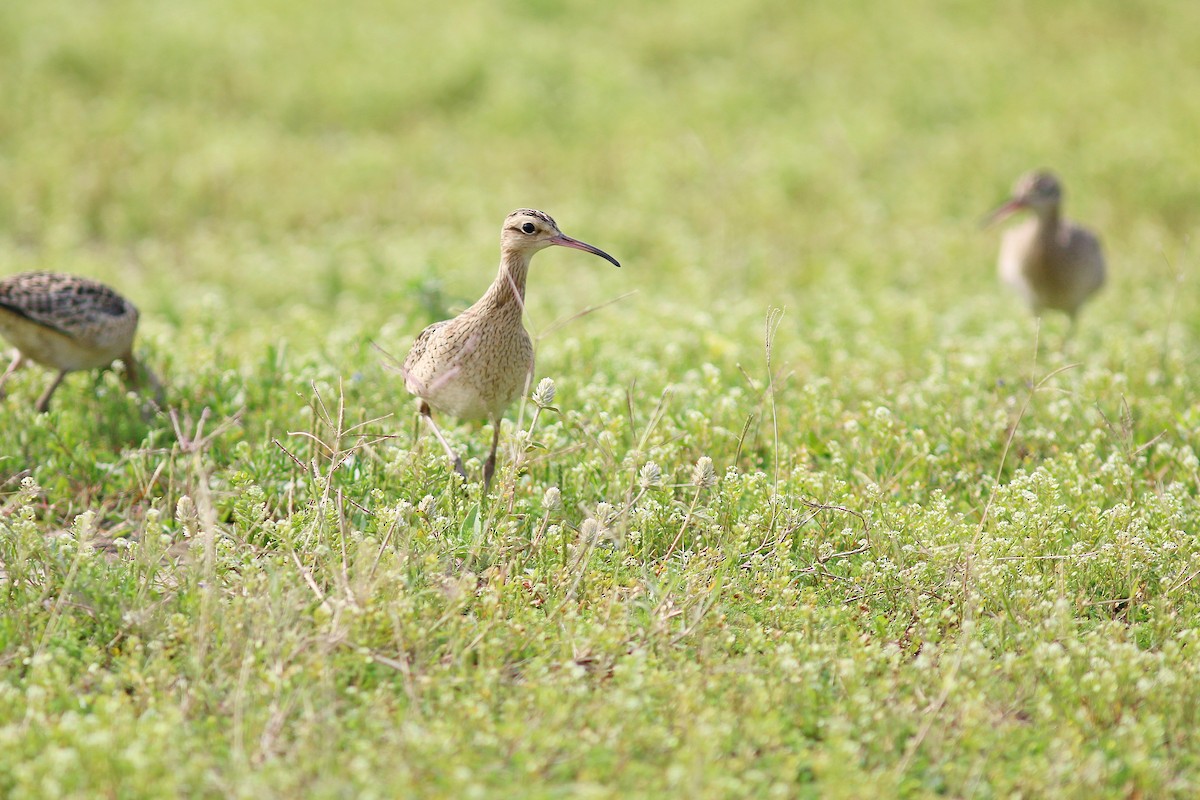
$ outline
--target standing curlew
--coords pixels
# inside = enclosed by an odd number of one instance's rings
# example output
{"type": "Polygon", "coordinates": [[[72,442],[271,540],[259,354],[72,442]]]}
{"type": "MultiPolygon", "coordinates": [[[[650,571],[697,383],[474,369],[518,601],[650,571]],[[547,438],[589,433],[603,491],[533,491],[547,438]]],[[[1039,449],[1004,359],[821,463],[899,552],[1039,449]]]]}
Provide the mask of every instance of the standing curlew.
{"type": "Polygon", "coordinates": [[[467,477],[461,458],[455,455],[433,421],[431,408],[455,417],[467,419],[487,418],[493,426],[492,446],[484,470],[485,491],[494,473],[501,418],[506,408],[530,382],[534,365],[533,344],[522,323],[527,273],[532,255],[548,246],[557,245],[587,251],[620,266],[615,258],[595,247],[562,234],[553,218],[543,212],[530,209],[519,209],[506,216],[501,233],[501,260],[497,277],[482,297],[457,317],[430,325],[417,337],[402,366],[407,391],[421,399],[420,410],[460,475],[467,477]]]}
{"type": "Polygon", "coordinates": [[[39,413],[47,412],[52,395],[68,372],[106,367],[119,358],[124,362],[129,383],[136,388],[141,382],[140,369],[157,394],[161,390],[157,378],[133,358],[132,345],[138,322],[138,312],[130,302],[105,285],[82,277],[46,272],[31,272],[16,275],[0,281],[0,334],[16,348],[16,355],[0,379],[0,397],[6,380],[28,359],[57,370],[57,374],[34,406],[39,413]]]}
{"type": "Polygon", "coordinates": [[[1030,305],[1034,313],[1040,316],[1046,308],[1067,312],[1073,330],[1078,309],[1101,287],[1105,278],[1105,263],[1099,239],[1084,227],[1061,218],[1060,209],[1063,194],[1060,182],[1054,174],[1044,170],[1023,175],[1015,185],[1011,199],[987,216],[984,224],[996,222],[1021,209],[1029,209],[1035,216],[1009,230],[1003,235],[998,266],[1001,278],[1015,289],[1030,305]]]}

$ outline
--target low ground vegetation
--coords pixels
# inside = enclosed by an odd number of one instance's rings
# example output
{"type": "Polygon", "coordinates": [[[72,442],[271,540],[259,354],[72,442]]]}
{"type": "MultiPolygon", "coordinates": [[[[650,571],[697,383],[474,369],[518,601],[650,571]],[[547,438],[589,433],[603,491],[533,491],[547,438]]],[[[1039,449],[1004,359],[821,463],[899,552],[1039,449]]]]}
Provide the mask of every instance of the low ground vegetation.
{"type": "Polygon", "coordinates": [[[366,0],[321,4],[49,0],[0,6],[0,258],[4,272],[52,268],[112,283],[143,309],[140,351],[168,383],[166,409],[152,411],[112,373],[70,376],[46,416],[30,409],[48,375],[25,369],[0,408],[0,791],[5,796],[619,797],[1194,796],[1200,782],[1200,506],[1196,229],[1200,106],[1195,3],[1057,4],[854,3],[801,9],[790,3],[467,3],[431,11],[366,0]],[[470,303],[493,277],[499,220],[519,206],[540,207],[623,262],[620,272],[547,251],[530,274],[527,322],[537,341],[536,390],[504,422],[501,469],[489,495],[477,481],[490,432],[470,423],[445,425],[475,480],[461,482],[426,435],[393,367],[418,330],[470,303]],[[975,227],[1021,171],[1047,164],[1064,177],[1068,212],[1103,232],[1111,277],[1068,341],[1064,318],[1035,321],[994,279],[995,234],[975,227]]]}

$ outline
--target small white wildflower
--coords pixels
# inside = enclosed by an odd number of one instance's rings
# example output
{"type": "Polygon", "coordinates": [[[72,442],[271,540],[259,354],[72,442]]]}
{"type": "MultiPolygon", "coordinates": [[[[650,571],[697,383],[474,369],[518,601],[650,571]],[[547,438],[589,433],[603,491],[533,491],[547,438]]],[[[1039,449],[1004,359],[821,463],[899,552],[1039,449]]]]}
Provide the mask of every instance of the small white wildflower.
{"type": "Polygon", "coordinates": [[[77,540],[86,542],[90,539],[90,535],[95,521],[95,512],[89,509],[76,516],[73,522],[73,532],[77,540]]]}
{"type": "Polygon", "coordinates": [[[596,518],[602,526],[606,526],[615,516],[615,510],[613,506],[606,502],[602,502],[597,505],[595,514],[596,518]]]}
{"type": "Polygon", "coordinates": [[[21,489],[19,495],[21,502],[28,504],[42,492],[41,488],[32,476],[25,476],[20,483],[21,489]]]}
{"type": "Polygon", "coordinates": [[[697,462],[693,470],[692,477],[692,482],[695,486],[703,488],[710,488],[716,485],[717,481],[712,460],[709,456],[703,456],[697,462]]]}
{"type": "Polygon", "coordinates": [[[434,497],[430,494],[428,494],[419,501],[417,508],[418,512],[423,515],[428,515],[434,504],[434,497]]]}
{"type": "Polygon", "coordinates": [[[532,401],[540,408],[547,408],[552,404],[556,393],[556,388],[553,380],[547,377],[540,380],[532,395],[532,401]]]}
{"type": "Polygon", "coordinates": [[[639,485],[643,488],[649,489],[658,487],[662,485],[662,470],[655,462],[647,462],[641,469],[639,475],[639,485]]]}
{"type": "Polygon", "coordinates": [[[556,487],[552,486],[545,491],[543,498],[543,508],[548,512],[558,511],[562,505],[561,491],[556,487]]]}

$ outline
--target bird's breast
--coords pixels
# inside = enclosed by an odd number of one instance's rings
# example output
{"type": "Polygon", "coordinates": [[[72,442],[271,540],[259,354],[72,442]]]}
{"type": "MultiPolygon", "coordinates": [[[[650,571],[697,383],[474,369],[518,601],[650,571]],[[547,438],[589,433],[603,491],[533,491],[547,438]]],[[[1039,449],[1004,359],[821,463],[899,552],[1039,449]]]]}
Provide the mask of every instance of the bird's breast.
{"type": "Polygon", "coordinates": [[[533,368],[533,344],[522,325],[488,325],[469,317],[460,317],[437,332],[418,361],[410,367],[406,379],[406,386],[410,392],[424,399],[440,412],[461,418],[478,418],[497,417],[521,393],[533,368]]]}

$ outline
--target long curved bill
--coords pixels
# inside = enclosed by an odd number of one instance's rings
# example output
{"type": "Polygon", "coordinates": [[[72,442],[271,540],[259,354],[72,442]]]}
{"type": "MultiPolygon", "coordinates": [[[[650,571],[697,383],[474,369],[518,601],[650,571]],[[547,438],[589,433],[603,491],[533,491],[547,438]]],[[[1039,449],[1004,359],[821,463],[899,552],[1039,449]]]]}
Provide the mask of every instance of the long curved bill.
{"type": "Polygon", "coordinates": [[[605,252],[591,245],[562,234],[560,234],[548,240],[552,244],[580,250],[602,257],[617,267],[621,266],[617,260],[605,252]]]}
{"type": "Polygon", "coordinates": [[[980,222],[980,228],[986,228],[1002,220],[1018,210],[1024,207],[1024,203],[1020,200],[1015,198],[1006,202],[985,216],[980,222]]]}

